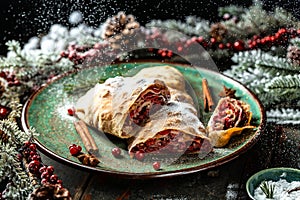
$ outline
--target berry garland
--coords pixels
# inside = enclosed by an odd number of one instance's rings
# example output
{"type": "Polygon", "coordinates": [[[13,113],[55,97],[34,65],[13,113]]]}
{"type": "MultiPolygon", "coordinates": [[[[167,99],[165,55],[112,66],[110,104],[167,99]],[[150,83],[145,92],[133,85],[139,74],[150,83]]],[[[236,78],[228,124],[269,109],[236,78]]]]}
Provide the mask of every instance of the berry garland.
{"type": "MultiPolygon", "coordinates": [[[[175,20],[162,22],[154,20],[147,25],[141,26],[132,15],[126,15],[122,12],[109,19],[99,27],[109,28],[104,30],[100,28],[94,31],[85,25],[80,25],[72,29],[72,34],[61,34],[49,42],[56,43],[57,38],[69,35],[69,38],[60,38],[67,42],[60,47],[49,52],[46,45],[42,45],[42,40],[32,40],[40,44],[35,48],[29,43],[22,49],[17,41],[11,41],[7,43],[9,51],[8,56],[0,59],[0,179],[0,199],[34,199],[45,198],[45,192],[59,199],[70,199],[70,194],[67,189],[63,187],[62,183],[52,166],[48,166],[43,163],[37,151],[33,138],[37,134],[34,130],[30,130],[30,135],[21,131],[18,122],[23,104],[31,93],[38,86],[59,74],[75,69],[86,67],[85,64],[96,58],[101,58],[101,62],[121,61],[142,58],[153,58],[165,61],[187,62],[180,58],[179,54],[189,55],[188,50],[194,45],[200,45],[207,50],[214,60],[224,60],[232,58],[238,66],[227,66],[227,74],[235,78],[239,78],[263,99],[282,100],[280,96],[276,96],[267,92],[275,86],[291,89],[299,89],[300,75],[292,76],[287,72],[293,72],[299,67],[300,29],[297,25],[297,21],[281,9],[277,9],[274,13],[266,13],[259,4],[248,9],[234,7],[222,9],[222,20],[214,24],[195,17],[187,17],[187,21],[183,23],[175,20]],[[270,84],[262,83],[270,79],[264,79],[260,82],[254,81],[248,77],[258,77],[259,70],[264,70],[265,74],[274,75],[280,70],[285,70],[284,77],[279,77],[270,84]],[[137,46],[146,49],[138,50],[126,54],[126,45],[130,37],[135,37],[137,46]],[[159,27],[170,29],[175,27],[186,35],[179,40],[175,38],[174,32],[163,32],[159,27]],[[270,54],[279,52],[277,58],[270,54]],[[268,91],[264,88],[259,87],[269,85],[268,91]],[[261,26],[252,23],[260,21],[261,26]],[[174,49],[164,48],[167,46],[175,47],[174,49]],[[283,80],[287,80],[288,85],[284,85],[283,80]],[[115,23],[117,27],[107,26],[115,23]],[[150,46],[163,48],[147,48],[150,46]],[[245,28],[252,31],[247,32],[245,28]],[[281,55],[289,57],[286,59],[281,55]]],[[[79,147],[71,145],[69,150],[71,154],[87,164],[97,165],[98,161],[90,155],[82,153],[79,147]]],[[[271,119],[278,122],[277,116],[283,113],[288,116],[296,110],[280,109],[270,111],[271,119]]],[[[67,28],[59,25],[54,25],[50,31],[68,33],[67,28]]],[[[138,151],[134,156],[137,160],[144,160],[144,154],[138,151]]],[[[122,153],[117,149],[113,149],[112,153],[116,158],[122,153]]],[[[160,162],[155,162],[152,167],[156,170],[161,169],[160,162]]],[[[295,96],[292,100],[299,100],[300,96],[295,96]]],[[[294,118],[284,122],[289,123],[296,119],[294,118]]],[[[73,111],[68,110],[69,114],[73,111]]]]}

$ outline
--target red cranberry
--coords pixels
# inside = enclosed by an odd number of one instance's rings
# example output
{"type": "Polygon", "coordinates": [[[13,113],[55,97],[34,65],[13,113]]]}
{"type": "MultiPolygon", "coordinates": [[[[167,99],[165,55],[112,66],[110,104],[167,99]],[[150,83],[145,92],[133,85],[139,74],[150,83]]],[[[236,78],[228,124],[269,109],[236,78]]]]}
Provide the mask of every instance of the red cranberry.
{"type": "Polygon", "coordinates": [[[161,166],[160,164],[161,163],[157,161],[153,163],[153,167],[155,170],[159,170],[161,166]]]}
{"type": "Polygon", "coordinates": [[[31,161],[28,165],[28,168],[31,173],[37,173],[39,168],[40,162],[35,160],[31,161]]]}
{"type": "Polygon", "coordinates": [[[67,111],[70,116],[74,116],[75,112],[75,108],[71,107],[73,108],[69,108],[67,111]]]}
{"type": "Polygon", "coordinates": [[[55,182],[58,184],[62,185],[63,181],[62,183],[62,180],[59,179],[55,182]]]}
{"type": "Polygon", "coordinates": [[[29,147],[31,143],[30,141],[25,141],[24,144],[25,147],[29,147]]]}
{"type": "Polygon", "coordinates": [[[117,147],[113,148],[111,152],[114,157],[120,157],[121,153],[121,149],[117,147]]]}
{"type": "Polygon", "coordinates": [[[80,153],[79,149],[75,146],[71,146],[69,149],[71,155],[75,156],[79,154],[80,153]]]}
{"type": "Polygon", "coordinates": [[[50,176],[48,172],[46,171],[44,171],[41,175],[42,180],[43,179],[47,179],[48,180],[50,176]]]}
{"type": "Polygon", "coordinates": [[[35,151],[36,149],[36,145],[32,143],[32,144],[29,145],[29,149],[32,151],[35,151]]]}
{"type": "Polygon", "coordinates": [[[138,150],[135,154],[135,158],[140,161],[142,161],[144,159],[145,155],[143,152],[139,151],[138,150]]]}
{"type": "Polygon", "coordinates": [[[46,166],[42,166],[39,170],[39,171],[41,174],[47,170],[47,167],[46,166]]]}
{"type": "Polygon", "coordinates": [[[54,167],[50,165],[50,166],[47,167],[47,171],[50,175],[51,174],[54,172],[54,167]]]}
{"type": "Polygon", "coordinates": [[[39,161],[41,158],[39,155],[33,155],[31,158],[31,160],[35,160],[39,161]]]}
{"type": "Polygon", "coordinates": [[[41,185],[42,184],[44,185],[48,183],[48,180],[45,178],[44,177],[41,181],[41,185]]]}
{"type": "Polygon", "coordinates": [[[50,177],[50,181],[53,183],[56,183],[58,179],[58,176],[54,174],[55,175],[51,175],[50,177]]]}

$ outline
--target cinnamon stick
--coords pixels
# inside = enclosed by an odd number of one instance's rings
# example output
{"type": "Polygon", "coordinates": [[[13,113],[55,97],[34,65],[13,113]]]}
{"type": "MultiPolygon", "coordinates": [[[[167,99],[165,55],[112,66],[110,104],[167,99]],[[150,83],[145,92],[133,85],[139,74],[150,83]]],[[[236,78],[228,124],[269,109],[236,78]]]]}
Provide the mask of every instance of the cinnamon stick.
{"type": "Polygon", "coordinates": [[[77,132],[80,136],[82,140],[87,151],[92,154],[97,153],[99,149],[98,148],[85,123],[82,120],[74,122],[74,125],[77,132]]]}
{"type": "Polygon", "coordinates": [[[202,88],[203,92],[204,106],[204,111],[207,112],[211,112],[213,108],[214,104],[211,93],[210,92],[208,84],[207,79],[203,78],[205,79],[202,79],[202,88]]]}

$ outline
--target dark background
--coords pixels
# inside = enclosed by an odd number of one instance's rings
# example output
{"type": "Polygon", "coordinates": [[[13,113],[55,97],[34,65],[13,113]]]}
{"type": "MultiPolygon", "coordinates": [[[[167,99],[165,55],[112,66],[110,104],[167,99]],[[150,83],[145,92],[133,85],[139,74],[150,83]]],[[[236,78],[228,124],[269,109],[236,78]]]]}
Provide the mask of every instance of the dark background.
{"type": "MultiPolygon", "coordinates": [[[[30,37],[42,34],[46,34],[52,24],[59,23],[64,25],[71,26],[68,22],[68,18],[71,12],[77,10],[82,12],[84,16],[84,22],[92,26],[97,26],[108,18],[120,11],[124,11],[128,14],[133,14],[142,25],[148,22],[152,19],[183,19],[189,15],[194,15],[212,21],[218,21],[218,7],[234,4],[247,7],[252,4],[252,0],[244,1],[237,0],[219,1],[209,1],[201,0],[197,1],[173,0],[161,0],[157,1],[151,0],[139,0],[135,1],[115,0],[96,1],[90,0],[71,0],[67,1],[43,0],[10,0],[12,1],[1,0],[0,5],[1,10],[0,23],[0,55],[6,55],[6,49],[5,42],[12,39],[18,40],[23,44],[27,42],[30,37]]],[[[271,10],[278,5],[286,9],[299,18],[299,12],[300,0],[286,1],[280,1],[264,0],[264,6],[266,10],[271,10]]]]}

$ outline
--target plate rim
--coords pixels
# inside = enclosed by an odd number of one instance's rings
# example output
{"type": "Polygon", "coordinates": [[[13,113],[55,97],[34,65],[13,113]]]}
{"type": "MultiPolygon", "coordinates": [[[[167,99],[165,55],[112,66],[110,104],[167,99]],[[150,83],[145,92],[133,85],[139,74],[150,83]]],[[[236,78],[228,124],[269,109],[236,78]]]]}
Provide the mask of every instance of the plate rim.
{"type": "MultiPolygon", "coordinates": [[[[89,166],[84,165],[61,156],[52,151],[40,142],[37,138],[33,137],[33,138],[36,143],[39,150],[44,154],[50,158],[56,161],[74,168],[85,171],[97,173],[129,179],[149,179],[158,178],[179,176],[189,174],[206,170],[214,168],[218,166],[223,165],[235,159],[248,150],[258,141],[266,126],[266,113],[264,108],[261,102],[257,96],[247,87],[240,82],[222,73],[207,69],[208,68],[200,68],[203,70],[211,72],[224,77],[238,84],[239,88],[241,86],[246,92],[250,94],[255,101],[259,108],[261,116],[260,124],[259,124],[255,133],[248,142],[239,149],[223,157],[204,164],[188,168],[171,171],[161,171],[140,173],[124,172],[113,170],[97,168],[89,166]]],[[[132,63],[137,64],[141,63],[142,64],[148,63],[159,64],[174,65],[186,67],[191,67],[191,65],[183,63],[169,62],[162,62],[150,60],[138,60],[140,61],[127,62],[123,62],[113,63],[101,66],[86,67],[84,68],[72,70],[58,75],[56,76],[46,83],[43,84],[37,89],[32,93],[26,101],[23,107],[21,117],[21,125],[25,133],[29,134],[28,114],[28,110],[33,101],[35,97],[51,84],[60,79],[75,73],[85,70],[89,70],[94,68],[103,67],[111,65],[124,64],[128,64],[132,63]]]]}

